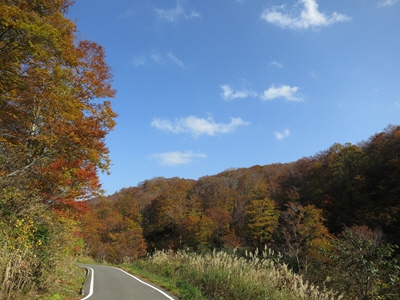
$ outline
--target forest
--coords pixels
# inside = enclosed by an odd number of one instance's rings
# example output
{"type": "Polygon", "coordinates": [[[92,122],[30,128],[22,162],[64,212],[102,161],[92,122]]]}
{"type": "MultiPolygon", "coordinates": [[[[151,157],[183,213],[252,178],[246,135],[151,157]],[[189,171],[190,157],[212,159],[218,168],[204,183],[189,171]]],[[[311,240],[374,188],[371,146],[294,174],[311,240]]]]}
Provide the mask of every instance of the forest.
{"type": "Polygon", "coordinates": [[[110,196],[90,200],[90,209],[82,221],[82,234],[85,241],[84,252],[97,260],[115,263],[132,262],[158,249],[177,251],[183,249],[198,252],[206,252],[215,249],[226,251],[236,249],[238,254],[267,247],[282,254],[284,262],[295,272],[319,286],[325,285],[347,295],[349,299],[397,299],[399,295],[399,266],[397,259],[400,242],[400,126],[390,125],[381,132],[358,144],[335,144],[311,157],[305,157],[291,163],[269,165],[227,170],[215,175],[202,177],[197,180],[190,180],[179,178],[155,178],[145,181],[134,187],[125,188],[110,196]]]}
{"type": "MultiPolygon", "coordinates": [[[[346,299],[399,299],[400,287],[398,258],[400,253],[400,126],[391,125],[360,144],[337,144],[311,157],[302,158],[294,162],[228,170],[194,180],[179,178],[155,178],[146,180],[135,187],[128,187],[110,196],[102,196],[98,174],[109,170],[110,160],[105,138],[115,125],[116,114],[112,109],[110,100],[115,96],[110,68],[107,64],[104,48],[95,42],[77,38],[76,24],[66,17],[73,0],[46,0],[28,1],[4,0],[0,3],[0,299],[72,299],[77,297],[75,286],[81,273],[76,265],[78,259],[90,257],[99,262],[114,264],[149,261],[151,266],[161,256],[158,250],[167,250],[176,264],[179,252],[183,261],[192,259],[191,253],[207,255],[217,261],[241,261],[248,270],[258,261],[257,253],[276,253],[282,263],[273,263],[280,286],[287,284],[278,274],[289,274],[298,285],[304,281],[342,293],[346,299]]],[[[173,268],[188,277],[181,264],[173,268]]],[[[264,278],[263,269],[257,266],[260,278],[264,278]]],[[[203,288],[211,288],[208,280],[203,288]]]]}

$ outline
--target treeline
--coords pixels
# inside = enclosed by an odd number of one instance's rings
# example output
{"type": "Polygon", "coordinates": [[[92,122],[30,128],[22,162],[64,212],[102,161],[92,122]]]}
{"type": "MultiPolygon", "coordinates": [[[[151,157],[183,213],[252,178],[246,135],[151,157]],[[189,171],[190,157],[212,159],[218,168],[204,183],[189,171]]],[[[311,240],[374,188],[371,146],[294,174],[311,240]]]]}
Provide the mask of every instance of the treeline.
{"type": "Polygon", "coordinates": [[[196,180],[156,178],[144,181],[136,187],[126,188],[102,200],[93,200],[90,212],[85,218],[83,227],[87,253],[95,258],[115,262],[134,260],[156,249],[191,249],[204,252],[208,249],[225,249],[252,250],[266,246],[282,253],[285,261],[295,271],[321,286],[326,285],[346,293],[350,299],[369,299],[374,296],[383,295],[388,299],[397,299],[399,282],[396,251],[400,242],[400,127],[390,125],[382,132],[374,135],[367,141],[357,144],[334,144],[327,150],[291,163],[270,165],[228,170],[213,176],[206,176],[196,180]],[[329,282],[324,282],[329,277],[329,282]]]}
{"type": "Polygon", "coordinates": [[[104,142],[105,136],[114,126],[115,113],[111,109],[110,102],[101,99],[113,98],[115,92],[111,87],[111,73],[106,63],[103,48],[94,42],[75,39],[76,25],[65,16],[73,1],[63,0],[12,1],[0,1],[0,299],[37,299],[53,294],[59,298],[63,297],[61,290],[66,284],[71,294],[73,280],[78,280],[74,274],[76,258],[84,242],[79,234],[79,218],[87,208],[86,202],[78,202],[97,195],[100,187],[97,174],[99,170],[107,171],[109,163],[108,150],[104,142]]]}

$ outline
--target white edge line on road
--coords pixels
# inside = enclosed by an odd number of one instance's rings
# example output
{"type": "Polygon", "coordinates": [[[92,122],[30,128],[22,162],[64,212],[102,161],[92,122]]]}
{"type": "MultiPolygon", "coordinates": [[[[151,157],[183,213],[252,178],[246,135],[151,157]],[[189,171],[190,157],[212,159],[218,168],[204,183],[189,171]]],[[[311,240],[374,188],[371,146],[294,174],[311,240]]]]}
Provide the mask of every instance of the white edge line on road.
{"type": "Polygon", "coordinates": [[[89,293],[86,297],[81,299],[82,300],[84,300],[89,298],[93,295],[94,275],[94,270],[92,268],[85,266],[83,266],[87,269],[90,269],[91,274],[91,278],[90,285],[89,293]]]}
{"type": "Polygon", "coordinates": [[[174,298],[173,298],[161,290],[155,287],[150,284],[143,281],[129,273],[121,269],[114,267],[112,268],[114,268],[121,271],[130,276],[141,283],[146,285],[150,287],[159,292],[169,299],[172,300],[174,300],[174,298]]]}

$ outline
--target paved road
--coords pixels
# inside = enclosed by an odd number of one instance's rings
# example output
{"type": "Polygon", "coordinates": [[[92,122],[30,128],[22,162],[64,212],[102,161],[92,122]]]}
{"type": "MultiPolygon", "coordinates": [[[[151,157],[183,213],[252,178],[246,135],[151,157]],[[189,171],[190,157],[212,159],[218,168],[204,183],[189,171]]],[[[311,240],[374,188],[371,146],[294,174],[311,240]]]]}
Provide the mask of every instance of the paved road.
{"type": "Polygon", "coordinates": [[[158,288],[154,287],[149,284],[122,270],[114,267],[93,265],[79,265],[88,269],[89,273],[86,280],[84,288],[85,294],[83,299],[94,300],[168,300],[177,299],[158,288]]]}

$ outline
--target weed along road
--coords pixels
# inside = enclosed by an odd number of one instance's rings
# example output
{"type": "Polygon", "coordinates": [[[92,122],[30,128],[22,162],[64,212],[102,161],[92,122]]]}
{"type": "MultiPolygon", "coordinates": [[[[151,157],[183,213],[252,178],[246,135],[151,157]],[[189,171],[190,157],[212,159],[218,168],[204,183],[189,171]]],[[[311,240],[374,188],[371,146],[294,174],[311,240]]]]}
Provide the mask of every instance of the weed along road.
{"type": "Polygon", "coordinates": [[[81,300],[143,300],[174,300],[178,298],[169,295],[165,292],[156,287],[153,286],[124,271],[115,267],[94,265],[79,265],[85,268],[89,271],[84,286],[84,295],[81,300]]]}

